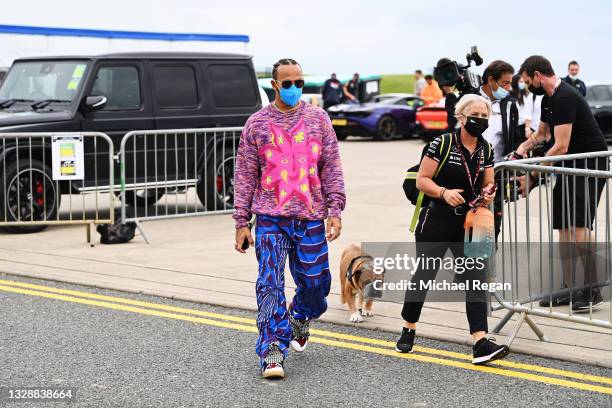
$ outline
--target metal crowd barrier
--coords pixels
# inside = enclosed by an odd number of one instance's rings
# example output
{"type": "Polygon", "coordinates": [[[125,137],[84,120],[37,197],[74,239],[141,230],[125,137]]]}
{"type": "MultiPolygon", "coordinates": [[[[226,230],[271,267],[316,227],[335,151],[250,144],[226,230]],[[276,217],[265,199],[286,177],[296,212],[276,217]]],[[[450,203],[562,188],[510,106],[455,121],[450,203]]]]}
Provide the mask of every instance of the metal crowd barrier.
{"type": "Polygon", "coordinates": [[[501,229],[497,243],[497,250],[493,267],[496,282],[510,282],[510,290],[497,291],[492,294],[498,304],[492,306],[493,310],[507,310],[506,314],[493,330],[496,334],[508,323],[515,313],[519,317],[506,343],[511,343],[518,333],[522,323],[526,322],[541,340],[547,341],[546,336],[530,316],[544,317],[612,329],[612,314],[610,285],[612,269],[610,218],[610,179],[612,175],[609,165],[610,150],[594,153],[534,158],[498,163],[495,167],[496,178],[502,186],[504,198],[501,229]],[[553,213],[560,200],[553,200],[553,189],[556,183],[560,183],[560,190],[562,223],[561,228],[569,232],[572,242],[559,243],[560,238],[553,228],[553,213]],[[516,184],[514,179],[528,172],[537,173],[536,179],[528,196],[517,198],[514,194],[516,184]],[[575,242],[578,230],[569,223],[578,216],[584,217],[588,226],[592,221],[592,229],[587,240],[579,245],[575,242]],[[594,290],[600,291],[604,302],[595,308],[590,297],[587,308],[583,302],[581,310],[573,310],[574,303],[581,301],[585,293],[592,294],[594,290]],[[577,208],[578,199],[576,193],[580,187],[587,203],[596,198],[592,193],[602,190],[599,204],[593,214],[588,204],[577,208]],[[569,305],[555,306],[553,300],[561,297],[569,298],[569,305]],[[591,159],[591,168],[585,168],[585,159],[591,159]],[[553,166],[541,165],[546,162],[552,162],[553,166]]]}
{"type": "Polygon", "coordinates": [[[121,191],[121,223],[135,222],[144,239],[148,243],[140,222],[150,220],[227,213],[233,211],[233,183],[235,159],[242,127],[228,127],[224,128],[157,130],[149,131],[133,131],[126,134],[122,139],[119,152],[121,191]]]}
{"type": "Polygon", "coordinates": [[[108,224],[114,222],[114,193],[113,142],[106,134],[94,132],[64,132],[60,133],[0,133],[0,226],[16,232],[36,232],[50,225],[86,225],[87,243],[93,243],[92,231],[94,224],[108,224]]]}

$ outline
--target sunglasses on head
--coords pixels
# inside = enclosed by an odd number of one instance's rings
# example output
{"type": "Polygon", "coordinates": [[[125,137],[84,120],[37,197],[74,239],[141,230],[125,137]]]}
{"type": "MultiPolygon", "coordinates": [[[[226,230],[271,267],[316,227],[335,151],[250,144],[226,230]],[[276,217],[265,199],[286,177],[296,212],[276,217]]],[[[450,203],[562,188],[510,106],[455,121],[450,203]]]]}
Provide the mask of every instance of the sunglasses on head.
{"type": "Polygon", "coordinates": [[[285,80],[281,82],[281,86],[285,89],[289,89],[292,85],[294,85],[298,88],[303,88],[304,84],[304,80],[303,79],[299,79],[294,81],[289,80],[285,80]]]}

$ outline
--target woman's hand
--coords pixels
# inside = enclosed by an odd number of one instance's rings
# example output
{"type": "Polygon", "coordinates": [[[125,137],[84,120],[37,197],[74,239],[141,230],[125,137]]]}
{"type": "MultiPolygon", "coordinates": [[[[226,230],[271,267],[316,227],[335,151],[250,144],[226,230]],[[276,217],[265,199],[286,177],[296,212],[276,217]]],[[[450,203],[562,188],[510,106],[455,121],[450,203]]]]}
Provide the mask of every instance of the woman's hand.
{"type": "Polygon", "coordinates": [[[488,207],[493,201],[495,197],[496,187],[496,185],[492,182],[486,185],[482,190],[481,195],[482,193],[482,201],[481,206],[488,207]]]}
{"type": "Polygon", "coordinates": [[[483,206],[488,208],[493,201],[495,197],[495,192],[491,193],[493,194],[485,194],[483,198],[482,205],[483,206]]]}
{"type": "Polygon", "coordinates": [[[451,206],[455,207],[461,205],[465,203],[465,200],[461,194],[464,191],[461,189],[448,189],[446,190],[445,190],[442,197],[445,201],[445,202],[451,206]]]}

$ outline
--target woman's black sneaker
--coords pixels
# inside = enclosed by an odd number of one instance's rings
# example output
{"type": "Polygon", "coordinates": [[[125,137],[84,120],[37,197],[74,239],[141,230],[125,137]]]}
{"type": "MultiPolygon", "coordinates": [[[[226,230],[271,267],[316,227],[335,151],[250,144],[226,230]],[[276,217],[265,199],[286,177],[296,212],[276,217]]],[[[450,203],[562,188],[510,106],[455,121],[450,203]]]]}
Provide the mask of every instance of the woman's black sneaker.
{"type": "Polygon", "coordinates": [[[599,289],[595,288],[591,289],[584,289],[580,295],[580,298],[573,302],[572,306],[572,310],[579,313],[584,312],[589,312],[590,309],[603,304],[603,299],[599,289]]]}
{"type": "Polygon", "coordinates": [[[406,328],[403,328],[402,333],[399,339],[396,344],[395,350],[400,353],[410,353],[413,351],[413,347],[415,334],[415,330],[406,328]]]}
{"type": "Polygon", "coordinates": [[[509,347],[505,345],[497,345],[494,338],[482,338],[476,342],[476,343],[473,347],[473,364],[478,365],[485,364],[491,361],[503,358],[509,354],[509,347]]]}

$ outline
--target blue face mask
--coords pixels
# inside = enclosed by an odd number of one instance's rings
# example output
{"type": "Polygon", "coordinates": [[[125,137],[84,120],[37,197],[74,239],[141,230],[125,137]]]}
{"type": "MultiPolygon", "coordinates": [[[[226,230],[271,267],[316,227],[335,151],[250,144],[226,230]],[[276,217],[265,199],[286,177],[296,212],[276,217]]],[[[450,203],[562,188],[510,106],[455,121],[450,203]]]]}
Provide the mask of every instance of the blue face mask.
{"type": "Polygon", "coordinates": [[[286,89],[281,86],[279,92],[282,102],[288,106],[292,107],[296,106],[300,99],[302,95],[302,89],[296,87],[294,83],[290,88],[286,89]]]}
{"type": "Polygon", "coordinates": [[[525,90],[526,88],[526,86],[524,82],[519,82],[518,85],[519,90],[525,90]]]}
{"type": "Polygon", "coordinates": [[[492,94],[496,100],[501,100],[505,98],[509,95],[509,91],[500,86],[499,86],[497,90],[496,91],[492,91],[492,94]]]}

